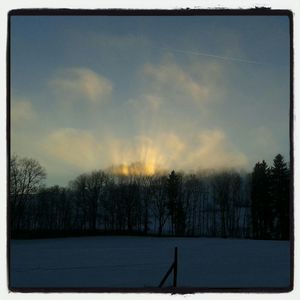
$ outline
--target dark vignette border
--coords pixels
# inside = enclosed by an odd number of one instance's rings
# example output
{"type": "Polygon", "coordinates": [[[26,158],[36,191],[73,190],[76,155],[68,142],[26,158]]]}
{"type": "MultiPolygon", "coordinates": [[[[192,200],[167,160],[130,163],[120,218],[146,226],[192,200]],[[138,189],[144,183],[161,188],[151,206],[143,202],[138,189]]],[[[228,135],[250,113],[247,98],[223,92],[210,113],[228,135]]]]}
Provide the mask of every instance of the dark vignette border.
{"type": "Polygon", "coordinates": [[[38,292],[46,293],[61,292],[68,293],[72,292],[81,293],[160,293],[183,294],[206,293],[284,293],[292,291],[294,287],[294,183],[294,79],[294,59],[293,38],[294,34],[293,29],[293,11],[281,9],[280,10],[263,7],[256,7],[249,9],[227,9],[223,8],[209,9],[176,9],[172,10],[160,9],[138,10],[132,9],[69,9],[65,8],[61,9],[17,9],[9,11],[8,16],[8,25],[6,62],[7,96],[6,102],[7,108],[6,112],[7,166],[7,195],[6,199],[7,205],[7,273],[8,291],[13,292],[29,293],[38,292]],[[195,287],[161,288],[111,288],[107,287],[75,288],[63,288],[59,287],[45,288],[34,288],[30,287],[22,288],[15,288],[11,286],[10,273],[10,242],[11,238],[10,221],[10,203],[9,199],[10,191],[10,170],[9,163],[11,155],[11,72],[11,16],[81,16],[89,16],[287,16],[289,20],[290,46],[290,107],[289,114],[290,164],[291,175],[290,190],[290,283],[288,287],[284,288],[255,287],[251,288],[209,288],[205,287],[201,288],[195,287]]]}

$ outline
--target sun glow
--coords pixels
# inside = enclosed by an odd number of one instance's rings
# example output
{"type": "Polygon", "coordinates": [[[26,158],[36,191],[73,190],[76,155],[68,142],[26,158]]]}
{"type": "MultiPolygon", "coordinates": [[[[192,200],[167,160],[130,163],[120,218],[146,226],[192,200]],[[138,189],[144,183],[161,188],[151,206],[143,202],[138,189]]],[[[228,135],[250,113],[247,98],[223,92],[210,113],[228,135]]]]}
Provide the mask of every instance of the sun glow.
{"type": "Polygon", "coordinates": [[[143,175],[150,176],[162,171],[162,170],[167,168],[168,165],[165,153],[161,143],[145,137],[140,136],[134,141],[136,142],[127,146],[129,147],[124,147],[124,142],[121,147],[115,147],[118,145],[114,145],[114,162],[113,167],[110,168],[113,173],[126,176],[135,175],[143,175]]]}
{"type": "Polygon", "coordinates": [[[111,172],[115,174],[127,176],[134,175],[146,175],[150,176],[162,170],[167,168],[167,161],[165,152],[164,147],[161,142],[156,139],[151,139],[147,137],[143,136],[137,136],[131,144],[127,141],[115,141],[111,145],[111,154],[112,158],[113,166],[109,168],[111,172]]]}
{"type": "Polygon", "coordinates": [[[144,175],[149,176],[153,175],[161,170],[157,165],[151,164],[147,164],[140,162],[132,162],[134,163],[126,164],[122,164],[114,166],[111,167],[110,170],[113,174],[127,176],[135,176],[144,175]]]}

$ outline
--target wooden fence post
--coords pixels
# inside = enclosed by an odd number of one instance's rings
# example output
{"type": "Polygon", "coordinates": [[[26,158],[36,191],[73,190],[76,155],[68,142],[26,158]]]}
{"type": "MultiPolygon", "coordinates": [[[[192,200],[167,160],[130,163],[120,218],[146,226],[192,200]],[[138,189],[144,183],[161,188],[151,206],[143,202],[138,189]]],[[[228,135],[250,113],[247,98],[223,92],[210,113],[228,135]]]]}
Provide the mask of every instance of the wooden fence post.
{"type": "Polygon", "coordinates": [[[178,254],[177,247],[175,247],[174,258],[174,272],[173,283],[173,287],[176,287],[177,285],[177,274],[178,258],[178,254]]]}
{"type": "Polygon", "coordinates": [[[174,260],[172,264],[161,281],[159,285],[160,289],[161,288],[167,279],[168,277],[171,273],[173,270],[173,287],[177,287],[177,277],[178,259],[178,252],[177,247],[175,247],[174,256],[174,260]]]}

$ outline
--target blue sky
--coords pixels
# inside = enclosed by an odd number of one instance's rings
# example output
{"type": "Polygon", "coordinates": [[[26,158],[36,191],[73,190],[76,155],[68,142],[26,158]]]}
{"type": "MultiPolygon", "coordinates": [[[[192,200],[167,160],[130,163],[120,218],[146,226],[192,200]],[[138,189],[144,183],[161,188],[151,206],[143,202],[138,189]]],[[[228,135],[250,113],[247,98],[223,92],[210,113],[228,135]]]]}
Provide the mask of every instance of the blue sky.
{"type": "Polygon", "coordinates": [[[92,17],[48,16],[14,16],[11,20],[11,151],[17,155],[36,158],[46,169],[48,174],[47,184],[65,184],[79,174],[90,170],[140,161],[146,165],[149,173],[157,168],[178,169],[187,171],[202,168],[224,168],[229,167],[250,170],[257,161],[264,159],[270,162],[277,153],[282,153],[289,161],[289,22],[287,17],[271,16],[243,16],[239,17],[219,16],[118,17],[104,16],[92,17]]]}

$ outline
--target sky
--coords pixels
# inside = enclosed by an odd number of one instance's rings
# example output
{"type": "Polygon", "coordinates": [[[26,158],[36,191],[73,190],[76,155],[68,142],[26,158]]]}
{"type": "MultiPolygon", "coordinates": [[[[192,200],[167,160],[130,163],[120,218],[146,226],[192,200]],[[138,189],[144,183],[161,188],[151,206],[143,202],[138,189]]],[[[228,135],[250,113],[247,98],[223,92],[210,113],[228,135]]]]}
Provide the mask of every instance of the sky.
{"type": "Polygon", "coordinates": [[[217,169],[230,167],[250,171],[257,161],[266,160],[270,165],[276,153],[281,153],[289,162],[289,109],[290,101],[289,20],[285,16],[100,16],[12,16],[11,21],[11,154],[37,159],[47,170],[47,185],[65,185],[79,174],[97,169],[106,169],[112,166],[119,166],[123,173],[129,172],[131,166],[140,163],[148,175],[160,169],[191,171],[210,168],[217,169]]]}

